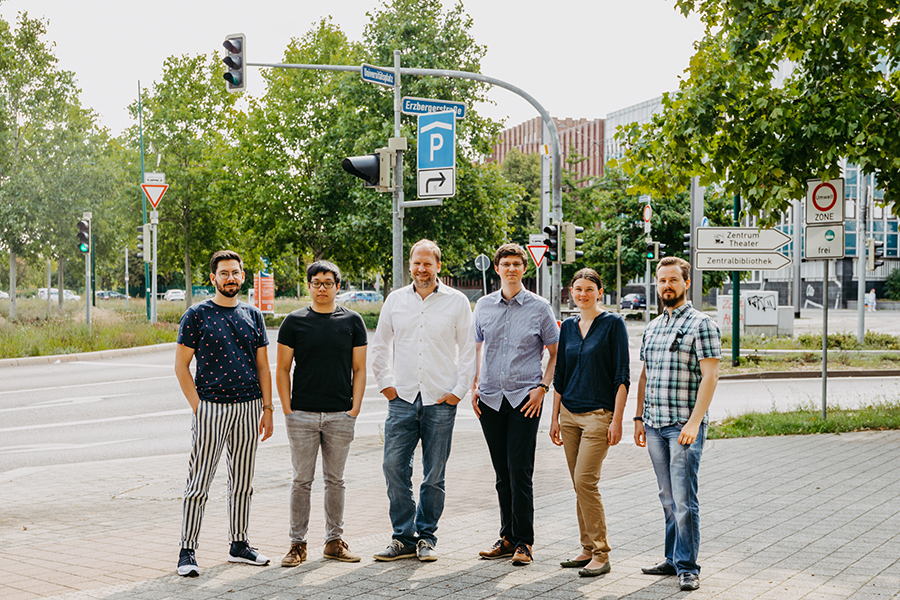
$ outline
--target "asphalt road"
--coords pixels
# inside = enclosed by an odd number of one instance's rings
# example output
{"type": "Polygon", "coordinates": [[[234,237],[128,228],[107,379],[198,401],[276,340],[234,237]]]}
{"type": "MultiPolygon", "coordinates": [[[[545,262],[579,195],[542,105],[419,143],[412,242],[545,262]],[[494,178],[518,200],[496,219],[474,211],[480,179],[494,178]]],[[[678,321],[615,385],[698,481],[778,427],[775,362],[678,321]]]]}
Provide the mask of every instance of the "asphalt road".
{"type": "MultiPolygon", "coordinates": [[[[188,454],[190,443],[190,413],[173,372],[174,349],[167,349],[152,353],[118,358],[1,368],[0,373],[0,472],[26,467],[175,454],[188,454]]],[[[821,379],[752,381],[720,381],[710,413],[712,420],[753,410],[790,409],[800,406],[821,409],[821,379]]],[[[900,399],[900,378],[830,378],[828,404],[850,407],[875,401],[900,399]]],[[[377,392],[371,372],[356,432],[358,436],[382,434],[388,402],[377,392]]],[[[639,356],[640,330],[629,327],[633,384],[625,417],[632,415],[640,367],[639,356]]],[[[479,426],[466,397],[459,407],[456,430],[478,431],[479,426]]],[[[276,409],[274,435],[266,444],[287,445],[282,414],[276,409]]],[[[550,411],[548,399],[542,418],[546,431],[550,411]]],[[[626,443],[630,442],[630,419],[626,418],[626,443]]],[[[275,367],[274,343],[269,360],[275,367]]],[[[276,333],[270,330],[270,341],[275,339],[276,333]]]]}

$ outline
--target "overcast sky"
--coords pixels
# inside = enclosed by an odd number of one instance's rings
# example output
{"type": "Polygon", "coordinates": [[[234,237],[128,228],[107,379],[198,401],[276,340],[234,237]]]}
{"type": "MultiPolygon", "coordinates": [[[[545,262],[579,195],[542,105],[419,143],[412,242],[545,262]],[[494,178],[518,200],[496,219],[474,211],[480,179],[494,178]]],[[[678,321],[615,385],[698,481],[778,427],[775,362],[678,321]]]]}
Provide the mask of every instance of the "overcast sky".
{"type": "MultiPolygon", "coordinates": [[[[553,116],[597,118],[675,89],[693,51],[693,42],[702,36],[702,25],[697,17],[685,18],[675,11],[674,0],[465,0],[464,7],[473,20],[472,34],[478,43],[488,46],[481,73],[518,85],[538,100],[553,116]]],[[[20,10],[49,21],[47,37],[56,44],[55,52],[62,68],[76,72],[83,104],[100,113],[102,123],[116,135],[131,124],[125,107],[136,98],[138,80],[145,88],[160,79],[163,60],[168,55],[220,52],[226,33],[245,32],[249,62],[280,62],[289,39],[303,35],[321,18],[330,15],[352,40],[360,40],[368,13],[380,0],[343,0],[335,2],[266,0],[240,1],[158,0],[149,4],[121,0],[0,0],[0,15],[13,25],[20,10]]],[[[476,109],[511,126],[538,115],[525,100],[503,89],[494,89],[490,96],[497,104],[476,109]]],[[[257,68],[248,69],[250,93],[260,95],[265,91],[257,68]]]]}

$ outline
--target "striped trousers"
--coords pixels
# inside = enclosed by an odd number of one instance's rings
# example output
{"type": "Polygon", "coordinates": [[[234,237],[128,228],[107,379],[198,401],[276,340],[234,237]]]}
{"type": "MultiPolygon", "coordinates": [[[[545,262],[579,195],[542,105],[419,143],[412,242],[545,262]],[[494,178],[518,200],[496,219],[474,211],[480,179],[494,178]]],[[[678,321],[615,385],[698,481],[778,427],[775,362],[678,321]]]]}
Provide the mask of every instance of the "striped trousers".
{"type": "Polygon", "coordinates": [[[193,417],[192,430],[192,449],[189,465],[189,471],[184,495],[181,543],[182,548],[193,549],[197,547],[201,524],[210,486],[215,474],[223,449],[227,449],[226,464],[228,473],[227,488],[227,504],[229,520],[229,541],[247,541],[247,536],[252,488],[262,404],[261,400],[230,404],[224,404],[201,401],[193,417]]]}

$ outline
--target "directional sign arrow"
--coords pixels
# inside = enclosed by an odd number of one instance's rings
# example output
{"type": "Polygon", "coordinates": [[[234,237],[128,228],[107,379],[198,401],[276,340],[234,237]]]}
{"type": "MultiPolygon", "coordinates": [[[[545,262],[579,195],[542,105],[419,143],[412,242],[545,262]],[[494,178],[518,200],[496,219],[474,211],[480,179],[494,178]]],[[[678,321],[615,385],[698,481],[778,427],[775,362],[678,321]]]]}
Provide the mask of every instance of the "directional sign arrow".
{"type": "Polygon", "coordinates": [[[440,177],[434,177],[427,179],[425,187],[426,193],[428,192],[428,188],[430,183],[434,182],[438,182],[437,187],[441,187],[446,181],[446,177],[442,171],[438,171],[440,177]]]}
{"type": "Polygon", "coordinates": [[[767,270],[777,270],[791,264],[792,260],[784,255],[774,251],[764,252],[709,252],[697,251],[694,263],[694,267],[699,270],[738,271],[767,270]]]}
{"type": "Polygon", "coordinates": [[[790,242],[791,237],[777,229],[765,229],[730,227],[701,227],[697,229],[696,241],[698,250],[711,250],[723,252],[742,251],[756,251],[775,250],[790,242]]]}

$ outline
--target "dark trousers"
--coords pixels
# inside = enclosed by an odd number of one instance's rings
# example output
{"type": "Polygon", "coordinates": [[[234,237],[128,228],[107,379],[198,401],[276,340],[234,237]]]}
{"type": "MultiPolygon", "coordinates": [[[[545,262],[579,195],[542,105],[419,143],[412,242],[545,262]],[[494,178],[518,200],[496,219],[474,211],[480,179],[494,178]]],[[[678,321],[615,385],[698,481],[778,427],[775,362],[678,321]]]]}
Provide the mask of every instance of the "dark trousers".
{"type": "Polygon", "coordinates": [[[498,412],[479,401],[481,412],[480,422],[489,450],[496,477],[496,488],[498,495],[501,517],[500,536],[513,544],[525,543],[530,545],[534,544],[533,509],[533,487],[532,483],[539,417],[526,418],[519,408],[513,409],[505,397],[498,412]]]}

